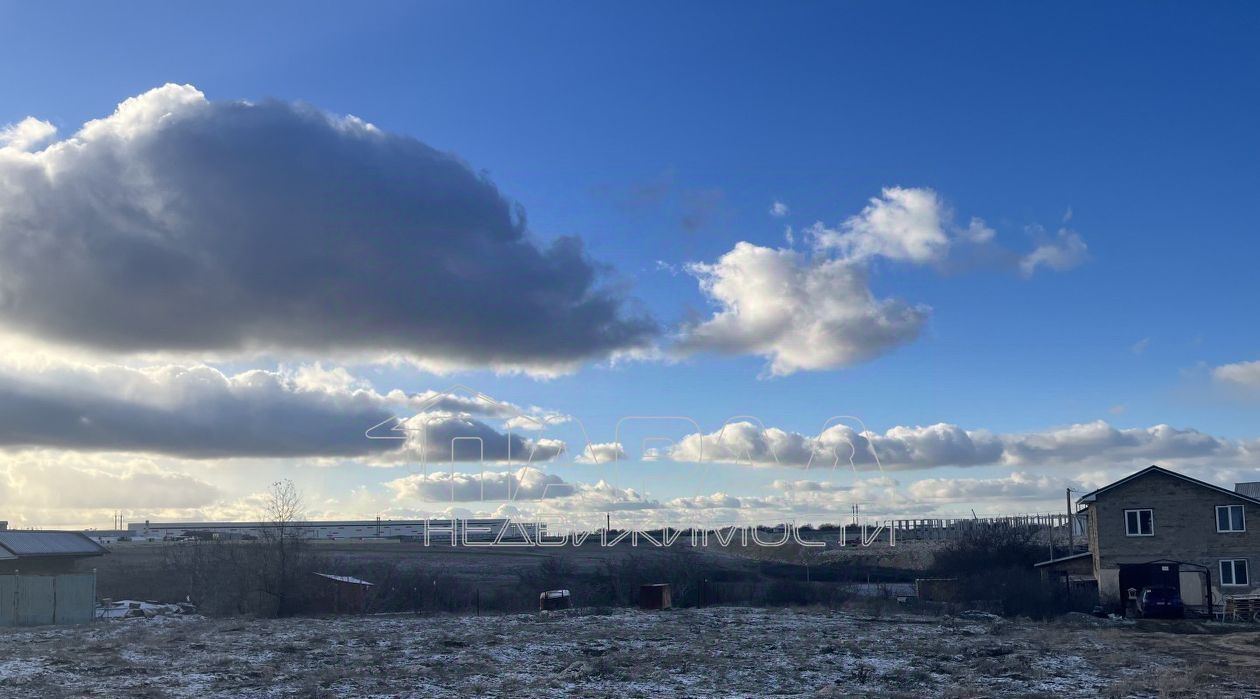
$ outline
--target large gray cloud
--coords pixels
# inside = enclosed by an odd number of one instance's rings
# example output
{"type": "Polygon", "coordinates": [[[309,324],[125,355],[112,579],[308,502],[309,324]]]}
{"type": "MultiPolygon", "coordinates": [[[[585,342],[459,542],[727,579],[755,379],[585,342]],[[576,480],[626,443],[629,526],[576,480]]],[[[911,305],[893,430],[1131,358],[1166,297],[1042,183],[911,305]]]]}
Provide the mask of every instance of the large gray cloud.
{"type": "Polygon", "coordinates": [[[142,369],[113,366],[59,364],[39,370],[0,370],[0,446],[159,453],[193,458],[311,456],[351,456],[400,448],[398,443],[366,440],[363,430],[393,414],[380,396],[368,390],[317,390],[284,373],[255,370],[230,376],[208,366],[164,366],[142,369]]]}
{"type": "Polygon", "coordinates": [[[501,432],[470,415],[430,412],[387,424],[384,430],[374,430],[373,435],[402,437],[405,447],[387,456],[388,461],[422,461],[438,464],[446,462],[500,462],[507,461],[521,463],[549,461],[559,455],[566,448],[563,441],[547,438],[531,439],[522,437],[519,431],[501,432]]]}
{"type": "Polygon", "coordinates": [[[530,240],[522,211],[462,161],[413,139],[386,133],[354,117],[338,118],[306,106],[277,102],[211,102],[191,86],[167,85],[123,102],[112,116],[87,123],[75,136],[31,153],[35,139],[9,139],[0,152],[0,322],[36,336],[117,351],[275,350],[399,354],[437,365],[476,366],[552,371],[649,342],[657,327],[644,315],[628,312],[621,292],[603,283],[601,268],[588,259],[578,238],[565,237],[542,246],[530,240]]]}
{"type": "MultiPolygon", "coordinates": [[[[533,440],[500,431],[466,413],[426,412],[406,420],[414,429],[390,433],[388,427],[397,423],[394,413],[432,404],[435,393],[379,393],[343,370],[306,367],[293,372],[252,370],[230,375],[206,365],[164,365],[145,368],[54,361],[17,366],[0,365],[0,447],[37,447],[84,451],[145,452],[191,458],[272,457],[365,457],[388,463],[422,460],[450,461],[453,438],[479,438],[485,445],[485,459],[548,460],[565,448],[563,442],[542,438],[533,440]],[[387,439],[367,439],[364,431],[383,422],[387,439]],[[429,439],[426,452],[419,421],[424,421],[429,439]]],[[[477,461],[481,455],[476,441],[455,441],[457,461],[477,461]]],[[[489,404],[491,409],[506,410],[501,404],[489,404]]]]}

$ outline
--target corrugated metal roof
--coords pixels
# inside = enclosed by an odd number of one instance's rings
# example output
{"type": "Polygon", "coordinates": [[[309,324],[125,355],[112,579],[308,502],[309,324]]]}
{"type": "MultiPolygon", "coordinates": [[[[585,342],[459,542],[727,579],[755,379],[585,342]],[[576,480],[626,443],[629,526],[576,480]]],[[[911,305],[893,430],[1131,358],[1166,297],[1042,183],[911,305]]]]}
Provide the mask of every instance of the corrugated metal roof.
{"type": "Polygon", "coordinates": [[[0,531],[0,547],[19,557],[32,556],[87,556],[108,553],[106,549],[79,532],[29,531],[8,531],[0,531]]]}
{"type": "Polygon", "coordinates": [[[1260,482],[1243,482],[1235,484],[1235,492],[1253,498],[1260,498],[1260,482]]]}

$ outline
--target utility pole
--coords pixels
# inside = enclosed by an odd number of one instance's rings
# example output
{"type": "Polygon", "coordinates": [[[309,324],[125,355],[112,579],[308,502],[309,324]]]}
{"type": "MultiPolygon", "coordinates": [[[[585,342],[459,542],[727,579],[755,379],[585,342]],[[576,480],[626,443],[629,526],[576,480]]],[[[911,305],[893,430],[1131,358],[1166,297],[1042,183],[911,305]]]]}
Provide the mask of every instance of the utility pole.
{"type": "Polygon", "coordinates": [[[1074,518],[1071,505],[1071,491],[1070,487],[1066,489],[1066,500],[1068,519],[1068,541],[1069,539],[1068,556],[1074,552],[1074,518]]]}

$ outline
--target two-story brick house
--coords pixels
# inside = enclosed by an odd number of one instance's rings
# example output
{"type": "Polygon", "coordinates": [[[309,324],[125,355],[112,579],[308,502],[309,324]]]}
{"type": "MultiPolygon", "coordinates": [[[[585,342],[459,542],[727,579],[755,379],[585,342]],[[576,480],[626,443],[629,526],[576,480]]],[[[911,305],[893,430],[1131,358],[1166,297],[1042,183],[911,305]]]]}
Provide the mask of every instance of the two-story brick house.
{"type": "Polygon", "coordinates": [[[1260,565],[1260,499],[1203,482],[1154,465],[1079,498],[1078,503],[1088,514],[1088,538],[1101,605],[1110,609],[1123,608],[1131,595],[1149,585],[1166,585],[1179,588],[1186,606],[1206,610],[1209,603],[1219,608],[1225,596],[1254,592],[1257,587],[1254,566],[1260,565]]]}

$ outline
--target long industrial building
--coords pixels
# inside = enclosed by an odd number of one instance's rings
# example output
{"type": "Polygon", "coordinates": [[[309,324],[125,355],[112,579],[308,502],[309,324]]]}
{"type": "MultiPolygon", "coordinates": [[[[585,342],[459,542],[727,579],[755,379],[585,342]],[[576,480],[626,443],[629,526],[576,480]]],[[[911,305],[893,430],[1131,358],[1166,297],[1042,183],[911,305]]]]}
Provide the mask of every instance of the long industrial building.
{"type": "MultiPolygon", "coordinates": [[[[536,540],[540,525],[499,518],[487,519],[370,520],[352,521],[308,521],[289,523],[286,528],[304,538],[315,540],[347,540],[381,538],[391,539],[425,540],[427,532],[430,543],[451,544],[453,531],[455,541],[517,541],[525,539],[536,540]]],[[[262,537],[270,525],[257,522],[160,522],[128,523],[128,535],[134,540],[151,540],[164,541],[194,538],[251,539],[262,537]]]]}

